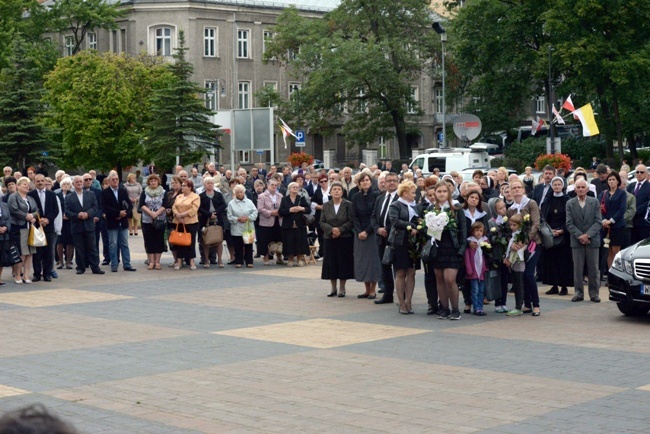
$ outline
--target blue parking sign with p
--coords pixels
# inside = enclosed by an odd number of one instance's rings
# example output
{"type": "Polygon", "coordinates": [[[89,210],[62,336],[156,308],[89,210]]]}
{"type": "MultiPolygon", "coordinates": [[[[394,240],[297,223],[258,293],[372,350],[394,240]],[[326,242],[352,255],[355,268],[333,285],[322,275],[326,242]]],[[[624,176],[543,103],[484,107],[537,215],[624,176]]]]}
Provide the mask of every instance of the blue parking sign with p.
{"type": "Polygon", "coordinates": [[[305,134],[304,130],[296,130],[295,135],[296,135],[296,139],[295,146],[298,147],[305,147],[306,145],[305,138],[305,134]]]}

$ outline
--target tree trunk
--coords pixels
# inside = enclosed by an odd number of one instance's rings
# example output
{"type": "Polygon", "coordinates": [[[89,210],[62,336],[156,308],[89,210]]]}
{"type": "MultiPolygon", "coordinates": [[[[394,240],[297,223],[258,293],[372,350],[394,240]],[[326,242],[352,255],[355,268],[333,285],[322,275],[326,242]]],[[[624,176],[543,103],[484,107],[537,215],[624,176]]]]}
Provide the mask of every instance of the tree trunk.
{"type": "Polygon", "coordinates": [[[606,149],[606,158],[613,158],[613,141],[611,131],[612,120],[613,121],[609,104],[605,96],[605,91],[602,85],[596,86],[601,108],[602,114],[605,121],[605,125],[602,125],[603,134],[605,139],[606,149]]]}
{"type": "Polygon", "coordinates": [[[399,152],[399,157],[401,161],[405,161],[410,162],[411,158],[411,151],[408,145],[407,141],[406,124],[403,115],[397,110],[391,110],[391,114],[394,123],[396,136],[398,142],[399,152]]]}
{"type": "Polygon", "coordinates": [[[122,169],[123,169],[121,161],[118,161],[116,165],[116,169],[118,176],[119,182],[122,183],[122,169]]]}
{"type": "Polygon", "coordinates": [[[614,96],[613,101],[614,117],[616,129],[616,134],[618,145],[618,153],[620,161],[622,162],[624,156],[623,147],[623,137],[622,126],[620,116],[618,101],[616,96],[614,96]]]}

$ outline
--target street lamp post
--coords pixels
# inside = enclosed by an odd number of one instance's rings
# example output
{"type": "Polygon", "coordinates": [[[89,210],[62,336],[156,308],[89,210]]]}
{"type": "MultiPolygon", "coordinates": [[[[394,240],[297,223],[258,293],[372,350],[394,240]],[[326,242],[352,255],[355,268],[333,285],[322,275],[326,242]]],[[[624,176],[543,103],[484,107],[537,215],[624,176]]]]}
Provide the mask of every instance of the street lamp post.
{"type": "Polygon", "coordinates": [[[549,125],[550,149],[550,153],[553,154],[555,153],[555,141],[556,133],[555,126],[553,120],[554,115],[553,114],[554,102],[553,98],[552,75],[552,65],[551,61],[552,49],[553,51],[552,45],[549,44],[548,51],[548,89],[549,93],[548,97],[549,125]]]}
{"type": "Polygon", "coordinates": [[[446,133],[446,121],[445,117],[446,111],[445,79],[445,43],[447,40],[447,36],[446,31],[439,22],[435,22],[432,26],[435,32],[439,34],[441,39],[442,50],[441,54],[442,62],[442,125],[442,148],[446,147],[447,138],[446,133]]]}

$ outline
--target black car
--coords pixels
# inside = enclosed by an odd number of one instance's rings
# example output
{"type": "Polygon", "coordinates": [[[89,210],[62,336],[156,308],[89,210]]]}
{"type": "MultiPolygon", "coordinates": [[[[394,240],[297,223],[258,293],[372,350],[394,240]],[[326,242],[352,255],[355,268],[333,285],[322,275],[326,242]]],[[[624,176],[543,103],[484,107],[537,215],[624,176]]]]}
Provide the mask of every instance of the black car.
{"type": "Polygon", "coordinates": [[[639,316],[647,314],[650,310],[650,237],[633,245],[619,252],[615,257],[611,267],[608,272],[608,279],[609,299],[615,302],[622,313],[629,316],[639,316]]]}

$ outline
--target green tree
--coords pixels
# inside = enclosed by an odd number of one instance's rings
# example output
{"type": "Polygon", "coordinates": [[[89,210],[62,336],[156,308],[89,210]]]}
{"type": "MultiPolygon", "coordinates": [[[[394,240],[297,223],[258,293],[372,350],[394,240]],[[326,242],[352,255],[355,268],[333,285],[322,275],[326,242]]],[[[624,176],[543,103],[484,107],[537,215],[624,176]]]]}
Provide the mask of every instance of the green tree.
{"type": "Polygon", "coordinates": [[[200,96],[205,94],[205,89],[191,81],[193,66],[185,58],[188,49],[185,45],[184,31],[179,31],[179,45],[173,56],[174,61],[166,66],[173,79],[164,87],[156,89],[150,101],[152,108],[152,116],[147,125],[147,136],[145,140],[147,158],[156,162],[159,167],[170,167],[174,162],[176,156],[180,157],[183,162],[195,162],[205,155],[216,145],[217,131],[218,127],[211,122],[209,116],[214,113],[204,106],[204,101],[200,96]]]}
{"type": "Polygon", "coordinates": [[[47,76],[45,101],[49,107],[46,119],[47,124],[58,129],[62,137],[64,161],[71,167],[82,166],[105,170],[116,167],[121,174],[121,168],[137,163],[144,155],[143,139],[144,135],[144,125],[151,114],[149,100],[154,88],[163,86],[168,77],[164,67],[159,63],[146,58],[136,59],[123,54],[100,53],[83,51],[76,55],[60,59],[55,69],[47,76]]]}
{"type": "Polygon", "coordinates": [[[51,143],[48,137],[48,130],[41,124],[42,112],[41,98],[43,94],[42,83],[42,73],[40,59],[34,57],[34,51],[29,43],[17,36],[13,41],[12,53],[7,60],[8,66],[0,71],[0,161],[4,164],[16,165],[22,167],[42,161],[50,160],[44,154],[49,150],[51,143]]]}
{"type": "Polygon", "coordinates": [[[114,2],[110,3],[106,0],[55,0],[51,6],[49,13],[51,30],[58,32],[72,32],[72,36],[74,41],[73,54],[77,53],[80,49],[87,33],[100,29],[116,30],[118,27],[115,21],[125,16],[128,10],[124,9],[118,9],[120,2],[114,2]]]}
{"type": "Polygon", "coordinates": [[[434,20],[427,0],[405,0],[397,2],[392,0],[343,0],[339,6],[322,19],[304,19],[295,8],[287,8],[279,17],[275,35],[265,55],[266,62],[281,62],[288,65],[289,72],[304,82],[303,87],[286,106],[281,106],[282,115],[295,120],[298,116],[307,123],[312,132],[327,133],[338,125],[343,124],[343,131],[350,144],[365,144],[383,136],[397,136],[401,159],[409,159],[411,153],[406,140],[409,119],[416,120],[421,111],[413,97],[412,86],[422,75],[431,72],[431,58],[439,48],[439,39],[430,28],[434,20]]]}
{"type": "MultiPolygon", "coordinates": [[[[12,55],[15,39],[21,39],[29,44],[40,42],[39,50],[50,49],[54,48],[49,44],[44,44],[41,38],[43,33],[47,27],[48,21],[46,9],[36,0],[0,0],[0,69],[4,68],[9,66],[12,55]]],[[[36,47],[28,45],[28,52],[33,51],[36,47]]],[[[34,56],[33,61],[37,60],[39,56],[34,56]]],[[[48,54],[46,57],[50,59],[52,55],[48,54]]]]}

